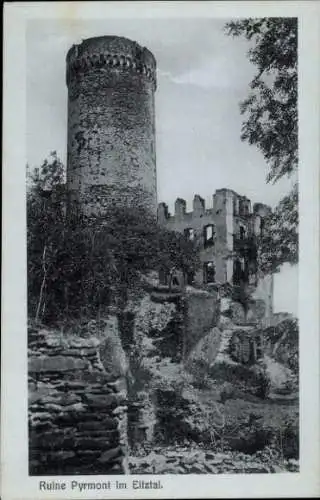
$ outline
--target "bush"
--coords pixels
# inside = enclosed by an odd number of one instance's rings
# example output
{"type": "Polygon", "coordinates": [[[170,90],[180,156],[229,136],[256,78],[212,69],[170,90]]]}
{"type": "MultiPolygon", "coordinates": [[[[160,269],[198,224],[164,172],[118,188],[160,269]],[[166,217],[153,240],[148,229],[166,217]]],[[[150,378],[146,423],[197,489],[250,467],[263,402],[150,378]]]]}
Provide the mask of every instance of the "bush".
{"type": "Polygon", "coordinates": [[[73,226],[66,221],[60,213],[55,216],[55,207],[49,199],[41,203],[41,199],[37,207],[33,206],[28,219],[28,287],[29,313],[48,323],[52,323],[65,316],[78,317],[85,316],[98,311],[100,307],[108,305],[112,294],[111,283],[115,275],[112,256],[110,249],[110,237],[106,232],[89,227],[73,226]],[[40,214],[37,209],[41,210],[40,214]]]}
{"type": "Polygon", "coordinates": [[[298,419],[286,420],[278,426],[271,425],[263,421],[263,416],[252,413],[247,420],[242,422],[236,430],[232,432],[232,425],[227,425],[225,431],[225,435],[228,439],[228,444],[231,449],[248,454],[252,454],[267,449],[273,450],[273,454],[277,456],[282,460],[293,458],[298,460],[299,456],[299,426],[298,419]]]}
{"type": "Polygon", "coordinates": [[[236,392],[237,392],[234,386],[231,384],[227,382],[225,382],[222,386],[221,390],[220,391],[220,402],[224,404],[228,399],[232,399],[236,396],[236,392]]]}
{"type": "Polygon", "coordinates": [[[229,444],[232,450],[235,450],[247,454],[253,454],[257,452],[262,450],[271,443],[273,434],[272,430],[264,428],[263,426],[258,426],[251,428],[245,428],[239,431],[239,433],[237,437],[230,440],[229,444]]]}
{"type": "Polygon", "coordinates": [[[211,388],[213,383],[212,379],[208,373],[208,365],[205,360],[201,359],[193,359],[188,361],[186,368],[192,377],[192,386],[196,389],[201,390],[211,388]]]}
{"type": "Polygon", "coordinates": [[[186,272],[193,270],[198,261],[198,254],[193,242],[187,241],[181,234],[166,230],[158,226],[154,217],[141,208],[110,208],[103,218],[95,217],[88,218],[69,210],[65,215],[66,201],[63,189],[58,189],[56,177],[53,191],[43,189],[43,185],[50,185],[50,169],[45,162],[43,172],[38,176],[27,197],[27,231],[28,299],[29,314],[47,323],[55,322],[59,317],[89,316],[98,312],[112,301],[116,303],[119,310],[123,309],[128,299],[128,291],[139,287],[142,273],[146,273],[151,270],[178,268],[186,272]]]}
{"type": "Polygon", "coordinates": [[[246,366],[239,364],[230,364],[226,362],[215,363],[210,369],[209,374],[211,378],[218,382],[228,383],[233,386],[234,390],[246,392],[263,399],[267,397],[270,387],[270,383],[263,367],[257,366],[246,366]]]}

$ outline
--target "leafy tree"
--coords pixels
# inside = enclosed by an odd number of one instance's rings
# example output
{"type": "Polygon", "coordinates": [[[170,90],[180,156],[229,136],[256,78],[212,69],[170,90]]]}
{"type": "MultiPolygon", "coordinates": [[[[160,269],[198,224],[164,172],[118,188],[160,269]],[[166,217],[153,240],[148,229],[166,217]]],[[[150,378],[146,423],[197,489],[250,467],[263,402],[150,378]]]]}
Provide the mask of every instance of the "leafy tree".
{"type": "MultiPolygon", "coordinates": [[[[261,151],[269,167],[267,182],[275,182],[284,176],[295,178],[298,166],[298,115],[297,104],[298,88],[297,43],[298,30],[296,18],[261,18],[257,19],[243,19],[226,23],[226,30],[229,35],[246,37],[250,45],[248,53],[249,60],[257,67],[257,73],[250,84],[249,96],[240,104],[240,112],[244,117],[241,138],[261,151]]],[[[279,204],[273,215],[266,220],[265,233],[260,242],[259,255],[265,271],[276,270],[285,262],[296,263],[298,259],[298,187],[295,183],[292,190],[279,204]]]]}
{"type": "Polygon", "coordinates": [[[49,159],[44,160],[40,168],[35,168],[32,172],[27,164],[27,256],[28,302],[29,312],[34,311],[37,320],[44,315],[47,303],[46,298],[48,287],[48,278],[52,270],[52,265],[53,255],[56,247],[55,243],[57,238],[64,230],[64,215],[59,197],[52,196],[52,189],[62,183],[64,175],[64,168],[62,163],[57,156],[56,152],[51,152],[49,159]]]}
{"type": "Polygon", "coordinates": [[[281,265],[285,263],[297,264],[298,260],[298,234],[297,230],[298,224],[298,187],[296,184],[288,195],[282,199],[272,214],[270,214],[265,222],[266,229],[262,234],[258,243],[258,265],[262,272],[266,274],[278,271],[281,265]]]}
{"type": "Polygon", "coordinates": [[[159,254],[158,265],[158,269],[163,271],[167,274],[170,274],[173,269],[177,269],[183,272],[184,275],[192,275],[200,265],[199,254],[199,247],[197,242],[186,239],[184,235],[178,232],[168,230],[163,228],[158,228],[158,250],[159,254]]]}
{"type": "Polygon", "coordinates": [[[249,97],[241,103],[240,109],[245,118],[242,129],[242,139],[257,146],[261,151],[267,161],[270,168],[267,180],[276,181],[284,175],[291,174],[298,168],[298,134],[297,87],[298,78],[297,69],[297,18],[263,18],[259,19],[248,19],[227,23],[228,32],[234,36],[244,36],[251,44],[248,54],[249,60],[256,66],[258,71],[250,85],[249,97]]]}
{"type": "Polygon", "coordinates": [[[128,296],[128,291],[139,288],[143,274],[151,270],[158,270],[175,266],[187,271],[197,265],[197,253],[192,244],[185,241],[183,235],[170,232],[159,227],[154,218],[141,208],[110,208],[104,217],[66,216],[61,181],[64,176],[56,175],[60,170],[61,161],[54,156],[52,163],[45,162],[35,177],[27,198],[27,220],[28,286],[29,312],[39,320],[49,321],[79,315],[89,316],[96,313],[111,302],[120,309],[124,309],[128,296]],[[52,171],[53,179],[49,176],[52,171]]]}
{"type": "Polygon", "coordinates": [[[113,286],[122,289],[124,296],[122,300],[126,301],[127,291],[139,285],[143,273],[154,270],[158,271],[163,270],[169,271],[173,268],[181,269],[186,274],[194,271],[200,262],[198,252],[193,242],[187,241],[181,233],[170,231],[158,225],[154,217],[142,208],[124,208],[114,207],[109,209],[107,214],[102,218],[94,218],[83,219],[83,225],[102,229],[109,237],[109,247],[112,252],[115,272],[113,286]]]}
{"type": "Polygon", "coordinates": [[[62,162],[57,155],[56,150],[50,153],[49,157],[44,160],[40,168],[36,167],[31,172],[29,164],[27,167],[27,185],[29,188],[28,193],[30,190],[46,191],[50,191],[59,185],[63,184],[65,176],[65,168],[62,162]]]}

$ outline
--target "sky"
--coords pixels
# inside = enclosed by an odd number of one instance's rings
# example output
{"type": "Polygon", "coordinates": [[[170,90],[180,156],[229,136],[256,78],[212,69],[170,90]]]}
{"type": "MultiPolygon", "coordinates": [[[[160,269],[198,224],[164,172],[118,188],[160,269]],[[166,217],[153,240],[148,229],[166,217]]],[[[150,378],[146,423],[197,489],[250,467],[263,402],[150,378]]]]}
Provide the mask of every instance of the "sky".
{"type": "MultiPolygon", "coordinates": [[[[208,209],[212,206],[212,196],[216,189],[226,187],[246,196],[253,202],[264,202],[274,207],[290,188],[289,180],[283,179],[274,185],[265,182],[268,168],[261,153],[256,148],[240,140],[242,117],[239,110],[239,103],[248,95],[248,86],[255,72],[255,67],[247,59],[248,41],[227,36],[224,31],[225,19],[181,19],[109,19],[71,22],[66,20],[42,21],[30,21],[27,30],[27,161],[31,167],[38,166],[51,151],[57,151],[59,157],[66,163],[67,129],[67,89],[65,81],[65,57],[70,46],[88,37],[106,35],[118,35],[133,39],[150,50],[157,59],[156,126],[158,200],[166,202],[172,212],[175,199],[181,197],[187,200],[187,210],[192,210],[192,200],[195,193],[205,198],[208,209]]],[[[276,311],[286,311],[297,314],[297,269],[286,265],[281,273],[275,277],[274,305],[276,311]]]]}

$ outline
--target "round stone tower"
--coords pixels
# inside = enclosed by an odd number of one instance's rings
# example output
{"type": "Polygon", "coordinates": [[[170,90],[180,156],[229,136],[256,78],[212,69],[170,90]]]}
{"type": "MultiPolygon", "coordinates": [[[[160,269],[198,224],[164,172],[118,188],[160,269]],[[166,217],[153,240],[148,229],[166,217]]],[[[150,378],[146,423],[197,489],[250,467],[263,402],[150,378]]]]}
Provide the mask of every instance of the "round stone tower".
{"type": "Polygon", "coordinates": [[[67,184],[69,200],[77,203],[81,211],[87,215],[103,215],[109,206],[143,207],[156,215],[157,208],[155,131],[155,112],[154,95],[156,88],[156,60],[149,50],[126,38],[114,36],[103,36],[84,40],[81,44],[72,46],[66,57],[67,69],[66,78],[68,89],[68,139],[67,184]]]}

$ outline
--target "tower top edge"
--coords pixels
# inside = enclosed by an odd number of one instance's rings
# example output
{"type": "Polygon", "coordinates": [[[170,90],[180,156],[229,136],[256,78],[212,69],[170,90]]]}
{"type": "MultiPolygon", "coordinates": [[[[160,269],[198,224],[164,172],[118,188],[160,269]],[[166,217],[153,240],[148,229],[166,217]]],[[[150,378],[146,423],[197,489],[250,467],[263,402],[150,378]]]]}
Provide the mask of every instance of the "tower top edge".
{"type": "Polygon", "coordinates": [[[134,41],[122,36],[110,35],[104,35],[106,36],[90,37],[92,38],[83,39],[81,43],[73,45],[67,52],[66,59],[67,64],[71,62],[75,59],[82,56],[88,56],[96,54],[98,52],[108,54],[116,54],[130,56],[136,59],[140,59],[150,66],[156,68],[156,59],[150,50],[134,41]]]}

